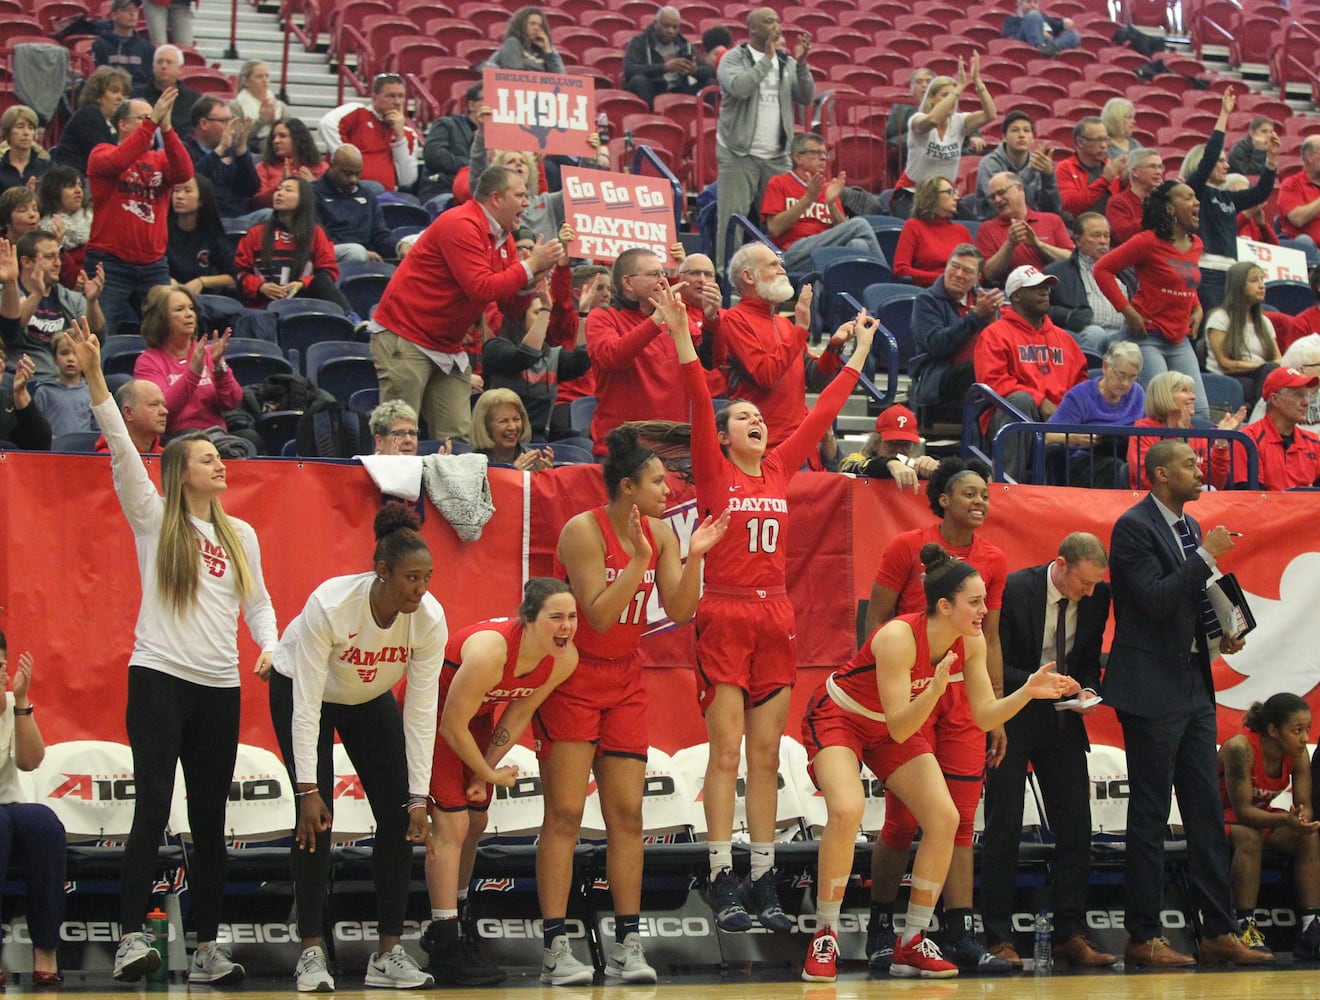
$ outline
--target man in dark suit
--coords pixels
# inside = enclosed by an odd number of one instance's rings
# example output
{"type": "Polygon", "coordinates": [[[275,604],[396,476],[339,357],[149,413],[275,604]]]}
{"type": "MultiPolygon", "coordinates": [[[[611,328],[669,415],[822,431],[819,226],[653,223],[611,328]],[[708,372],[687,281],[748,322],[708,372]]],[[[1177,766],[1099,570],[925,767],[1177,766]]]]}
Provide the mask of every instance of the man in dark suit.
{"type": "MultiPolygon", "coordinates": [[[[1089,968],[1112,965],[1117,956],[1100,951],[1086,936],[1086,899],[1090,865],[1090,819],[1087,759],[1089,744],[1082,716],[1095,708],[1058,712],[1052,702],[1033,702],[1006,724],[1007,752],[999,767],[988,770],[985,788],[985,830],[982,842],[982,911],[990,953],[1022,967],[1012,943],[1011,913],[1027,765],[1034,769],[1056,844],[1054,871],[1054,953],[1057,960],[1089,968]]],[[[1109,586],[1103,581],[1108,563],[1104,546],[1096,536],[1079,532],[1065,537],[1053,562],[1011,573],[1006,582],[1000,626],[1006,694],[1018,688],[1043,664],[1054,662],[1058,671],[1074,676],[1082,687],[1081,702],[1094,700],[1100,684],[1100,651],[1110,604],[1109,586]]]]}
{"type": "Polygon", "coordinates": [[[1197,959],[1175,951],[1161,935],[1164,834],[1174,785],[1188,842],[1193,903],[1202,911],[1201,962],[1272,963],[1271,953],[1253,951],[1239,939],[1231,908],[1229,854],[1217,781],[1215,692],[1211,670],[1211,641],[1225,654],[1243,649],[1243,640],[1220,634],[1206,595],[1206,584],[1218,559],[1235,547],[1230,533],[1220,524],[1202,538],[1197,521],[1183,514],[1184,505],[1199,498],[1203,480],[1195,452],[1182,441],[1164,439],[1148,449],[1144,466],[1152,492],[1117,520],[1111,540],[1111,577],[1116,626],[1101,694],[1116,711],[1124,733],[1130,790],[1125,881],[1127,944],[1124,957],[1128,966],[1187,966],[1197,959]]]}

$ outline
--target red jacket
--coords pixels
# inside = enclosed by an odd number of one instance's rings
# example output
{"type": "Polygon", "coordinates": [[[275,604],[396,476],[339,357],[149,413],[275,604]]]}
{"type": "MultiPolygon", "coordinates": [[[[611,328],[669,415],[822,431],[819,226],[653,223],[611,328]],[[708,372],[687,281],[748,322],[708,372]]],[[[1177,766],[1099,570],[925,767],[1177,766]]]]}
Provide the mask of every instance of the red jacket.
{"type": "Polygon", "coordinates": [[[1103,211],[1105,207],[1104,199],[1116,194],[1122,189],[1119,177],[1108,180],[1101,174],[1091,181],[1087,168],[1082,165],[1077,156],[1073,155],[1059,163],[1055,171],[1056,179],[1063,210],[1074,217],[1088,211],[1103,211]]]}
{"type": "MultiPolygon", "coordinates": [[[[1067,391],[1087,378],[1087,362],[1072,335],[1056,326],[1046,315],[1039,328],[1033,327],[1012,308],[1005,308],[999,320],[986,326],[977,337],[973,357],[975,378],[1006,397],[1015,392],[1027,392],[1038,405],[1046,398],[1057,406],[1067,391]]],[[[989,430],[990,410],[982,415],[982,430],[989,430]]]]}
{"type": "Polygon", "coordinates": [[[293,259],[294,249],[291,234],[278,221],[271,220],[276,227],[270,269],[264,269],[262,249],[266,224],[257,224],[250,229],[240,242],[235,254],[235,271],[244,302],[249,308],[264,308],[269,302],[259,292],[261,285],[267,282],[284,284],[298,279],[307,288],[317,273],[325,273],[334,281],[338,281],[339,273],[334,245],[319,225],[314,226],[312,251],[301,275],[291,275],[284,282],[279,271],[293,259]]]}
{"type": "MultiPolygon", "coordinates": [[[[1269,490],[1282,490],[1320,485],[1320,437],[1300,426],[1294,428],[1292,444],[1285,450],[1282,436],[1267,412],[1261,419],[1242,427],[1241,431],[1255,441],[1259,456],[1259,481],[1262,488],[1269,490]]],[[[1240,444],[1234,443],[1234,477],[1239,482],[1245,481],[1247,467],[1245,450],[1240,444]]]]}
{"type": "Polygon", "coordinates": [[[1144,207],[1142,200],[1128,188],[1110,198],[1105,213],[1111,229],[1111,247],[1116,247],[1137,234],[1141,230],[1144,207]]]}
{"type": "Polygon", "coordinates": [[[689,418],[688,400],[681,380],[676,348],[668,332],[638,310],[612,308],[592,310],[587,319],[587,349],[595,376],[597,405],[591,426],[594,454],[607,454],[606,437],[611,430],[630,420],[653,419],[687,422],[689,418]]]}
{"type": "Polygon", "coordinates": [[[954,249],[961,243],[973,243],[971,233],[964,225],[946,220],[936,220],[929,222],[913,217],[905,222],[896,246],[892,272],[896,278],[909,278],[916,286],[929,287],[942,275],[954,249]]]}
{"type": "MultiPolygon", "coordinates": [[[[357,146],[362,155],[363,165],[362,178],[375,181],[383,185],[386,191],[395,191],[399,185],[391,144],[393,132],[370,107],[359,107],[339,120],[339,131],[343,142],[357,146]]],[[[415,157],[419,142],[418,136],[412,125],[406,125],[404,137],[409,157],[415,157]]]]}
{"type": "Polygon", "coordinates": [[[167,208],[175,186],[194,176],[193,162],[174,129],[164,132],[164,150],[150,149],[158,126],[149,118],[142,121],[136,130],[118,145],[103,143],[94,147],[89,157],[87,168],[94,209],[87,249],[102,252],[130,264],[148,264],[158,262],[164,258],[168,236],[167,208]]]}
{"type": "Polygon", "coordinates": [[[453,354],[462,350],[464,336],[482,314],[488,302],[497,302],[504,316],[525,314],[531,297],[520,293],[529,285],[527,272],[517,253],[512,235],[506,233],[501,244],[495,241],[485,209],[479,202],[471,201],[440,215],[423,233],[391,278],[374,313],[374,321],[402,338],[430,350],[453,354]]]}
{"type": "MultiPolygon", "coordinates": [[[[721,314],[720,339],[728,357],[730,398],[750,401],[760,409],[768,428],[768,447],[774,447],[786,440],[807,415],[805,354],[808,332],[785,317],[774,315],[767,303],[760,299],[743,298],[738,305],[721,314]]],[[[825,375],[835,375],[841,366],[839,355],[826,351],[815,361],[825,375]]]]}

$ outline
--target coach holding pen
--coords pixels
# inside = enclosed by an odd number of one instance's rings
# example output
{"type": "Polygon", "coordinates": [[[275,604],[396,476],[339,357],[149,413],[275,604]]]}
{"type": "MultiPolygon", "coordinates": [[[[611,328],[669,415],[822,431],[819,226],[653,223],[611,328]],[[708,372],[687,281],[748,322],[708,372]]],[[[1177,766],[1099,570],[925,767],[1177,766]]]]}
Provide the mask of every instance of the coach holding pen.
{"type": "Polygon", "coordinates": [[[1231,906],[1229,855],[1217,785],[1215,690],[1211,670],[1211,641],[1226,655],[1242,650],[1244,641],[1221,633],[1205,588],[1218,560],[1234,549],[1233,534],[1220,524],[1202,538],[1198,522],[1184,514],[1184,505],[1200,498],[1203,482],[1195,451],[1181,440],[1160,440],[1145,453],[1145,469],[1151,492],[1119,518],[1112,533],[1110,560],[1115,631],[1101,694],[1117,711],[1126,746],[1130,792],[1125,881],[1127,942],[1124,959],[1128,966],[1178,967],[1196,965],[1197,959],[1174,950],[1162,935],[1164,832],[1175,785],[1189,849],[1188,867],[1194,906],[1202,911],[1201,963],[1263,964],[1274,961],[1270,953],[1250,950],[1238,936],[1231,906]]]}

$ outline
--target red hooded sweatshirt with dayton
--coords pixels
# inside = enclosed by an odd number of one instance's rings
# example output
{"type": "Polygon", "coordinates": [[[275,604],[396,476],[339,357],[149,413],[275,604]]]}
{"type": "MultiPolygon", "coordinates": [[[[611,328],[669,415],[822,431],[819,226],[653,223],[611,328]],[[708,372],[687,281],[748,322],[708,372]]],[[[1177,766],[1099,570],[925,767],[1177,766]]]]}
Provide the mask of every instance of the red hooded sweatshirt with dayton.
{"type": "MultiPolygon", "coordinates": [[[[1069,389],[1087,379],[1087,362],[1080,348],[1071,335],[1044,316],[1039,327],[1034,327],[1011,307],[1004,310],[999,320],[985,327],[976,339],[973,357],[975,378],[1005,397],[1020,391],[1027,392],[1038,406],[1046,398],[1057,406],[1069,389]]],[[[983,433],[988,430],[991,410],[986,410],[981,419],[983,433]]]]}
{"type": "Polygon", "coordinates": [[[158,263],[165,255],[168,236],[167,208],[175,186],[193,178],[194,172],[191,158],[174,129],[163,132],[163,150],[152,149],[152,144],[159,127],[148,117],[118,146],[106,142],[95,147],[89,156],[87,170],[95,210],[87,249],[104,253],[130,264],[158,263]]]}

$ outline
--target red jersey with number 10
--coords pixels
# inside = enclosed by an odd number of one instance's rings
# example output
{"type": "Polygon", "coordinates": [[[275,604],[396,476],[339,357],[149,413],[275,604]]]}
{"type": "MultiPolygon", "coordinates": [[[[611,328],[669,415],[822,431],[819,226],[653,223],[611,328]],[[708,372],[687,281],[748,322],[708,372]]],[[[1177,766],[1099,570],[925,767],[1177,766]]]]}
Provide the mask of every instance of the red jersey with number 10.
{"type": "MultiPolygon", "coordinates": [[[[579,622],[574,641],[581,657],[596,659],[620,659],[630,657],[638,651],[642,636],[648,628],[647,611],[655,585],[657,549],[648,518],[642,517],[642,531],[652,550],[651,559],[641,581],[619,620],[602,633],[592,628],[579,600],[579,622]]],[[[606,545],[605,572],[607,585],[613,582],[631,561],[632,557],[624,548],[603,506],[591,510],[606,545]]],[[[555,575],[568,581],[566,569],[555,559],[555,575]]]]}
{"type": "Polygon", "coordinates": [[[693,361],[680,367],[692,408],[691,454],[699,512],[719,516],[727,506],[731,511],[731,523],[723,539],[705,556],[704,579],[707,586],[746,589],[783,589],[786,585],[786,535],[788,524],[787,484],[827,430],[856,383],[857,371],[845,367],[821,393],[816,405],[790,436],[763,456],[760,477],[744,473],[723,454],[719,444],[712,403],[699,362],[693,361]]]}

